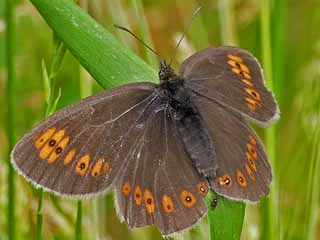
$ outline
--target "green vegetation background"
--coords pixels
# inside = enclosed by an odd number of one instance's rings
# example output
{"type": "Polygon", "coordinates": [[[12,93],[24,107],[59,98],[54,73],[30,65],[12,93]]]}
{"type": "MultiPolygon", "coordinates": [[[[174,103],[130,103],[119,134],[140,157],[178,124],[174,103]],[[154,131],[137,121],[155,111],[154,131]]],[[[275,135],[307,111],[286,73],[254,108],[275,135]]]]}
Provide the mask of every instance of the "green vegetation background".
{"type": "MultiPolygon", "coordinates": [[[[270,23],[272,76],[277,100],[280,104],[281,120],[275,127],[276,142],[272,142],[275,153],[274,174],[276,178],[276,190],[279,194],[278,203],[273,206],[271,218],[280,216],[278,225],[281,239],[317,239],[320,234],[320,150],[320,31],[320,1],[316,0],[282,0],[269,2],[271,13],[270,23]]],[[[111,25],[115,23],[128,27],[141,36],[163,56],[170,58],[176,41],[192,13],[198,5],[196,1],[170,0],[156,1],[104,0],[84,1],[79,3],[95,19],[118,38],[122,43],[130,48],[157,70],[157,59],[127,34],[114,29],[111,25]]],[[[14,137],[19,138],[44,116],[45,106],[45,94],[42,76],[42,59],[50,63],[53,49],[52,31],[29,1],[21,0],[16,2],[16,38],[14,43],[16,83],[14,87],[15,95],[15,120],[14,137]]],[[[211,45],[232,44],[251,51],[260,61],[264,60],[263,49],[264,39],[261,22],[264,9],[261,5],[267,1],[251,0],[198,1],[203,7],[200,15],[196,18],[178,52],[173,65],[177,68],[184,59],[195,51],[211,45]]],[[[83,201],[83,239],[96,239],[101,236],[105,239],[162,239],[155,227],[130,231],[125,224],[120,223],[113,208],[112,195],[95,201],[83,201]]],[[[5,0],[0,0],[0,240],[8,238],[7,210],[7,155],[8,143],[6,124],[6,96],[7,67],[5,57],[5,39],[6,35],[5,18],[5,0]]],[[[74,235],[76,210],[77,206],[75,201],[65,200],[45,194],[43,232],[44,239],[71,239],[74,235]]],[[[55,85],[62,89],[58,109],[79,100],[85,90],[92,87],[93,92],[101,91],[101,87],[87,74],[71,54],[67,52],[56,80],[55,85]]],[[[16,213],[16,239],[34,239],[36,234],[36,221],[38,202],[38,194],[22,177],[16,177],[16,200],[14,205],[16,213]]],[[[262,239],[266,234],[262,226],[268,216],[259,205],[247,206],[242,239],[262,239]]],[[[204,220],[200,227],[181,237],[181,239],[208,239],[208,220],[204,220]]],[[[268,135],[259,128],[258,133],[263,138],[268,135]]],[[[230,223],[225,218],[225,224],[230,223]]]]}

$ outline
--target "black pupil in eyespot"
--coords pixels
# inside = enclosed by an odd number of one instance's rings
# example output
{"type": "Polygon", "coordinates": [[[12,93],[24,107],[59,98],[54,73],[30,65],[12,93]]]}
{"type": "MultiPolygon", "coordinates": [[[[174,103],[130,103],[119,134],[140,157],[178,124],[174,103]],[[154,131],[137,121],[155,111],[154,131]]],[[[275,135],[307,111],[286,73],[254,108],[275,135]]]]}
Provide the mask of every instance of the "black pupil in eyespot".
{"type": "Polygon", "coordinates": [[[186,199],[187,202],[189,202],[193,199],[189,196],[187,196],[186,199]]]}
{"type": "Polygon", "coordinates": [[[56,141],[54,140],[50,140],[49,142],[49,146],[54,146],[56,143],[56,141]]]}
{"type": "Polygon", "coordinates": [[[148,198],[150,199],[147,199],[147,203],[150,204],[152,203],[152,199],[148,198]]]}
{"type": "Polygon", "coordinates": [[[57,152],[58,154],[62,152],[62,148],[60,147],[59,146],[56,150],[56,154],[57,152]]]}
{"type": "Polygon", "coordinates": [[[80,165],[80,169],[84,169],[86,165],[84,164],[86,163],[81,163],[80,165]]]}

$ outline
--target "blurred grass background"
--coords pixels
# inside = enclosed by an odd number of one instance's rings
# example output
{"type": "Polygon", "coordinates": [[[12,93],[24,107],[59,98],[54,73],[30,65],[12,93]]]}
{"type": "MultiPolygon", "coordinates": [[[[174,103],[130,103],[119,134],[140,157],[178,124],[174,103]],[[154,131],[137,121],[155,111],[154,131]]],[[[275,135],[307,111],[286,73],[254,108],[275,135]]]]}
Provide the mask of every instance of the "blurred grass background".
{"type": "MultiPolygon", "coordinates": [[[[266,222],[276,222],[280,235],[272,238],[277,239],[319,239],[320,231],[320,99],[320,0],[280,0],[270,2],[270,23],[271,53],[270,59],[274,89],[281,109],[281,121],[274,127],[275,134],[272,148],[275,152],[274,166],[276,202],[269,211],[269,215],[260,209],[260,205],[247,206],[242,239],[268,239],[263,227],[266,222]],[[267,216],[272,219],[266,220],[267,216]]],[[[176,42],[189,18],[199,3],[203,6],[201,13],[195,20],[180,48],[174,62],[176,68],[188,56],[195,51],[211,45],[232,44],[251,51],[261,62],[266,58],[263,54],[265,41],[262,29],[261,18],[264,10],[262,6],[265,1],[253,0],[188,1],[150,0],[141,1],[135,0],[83,0],[79,3],[95,19],[107,29],[115,34],[122,43],[130,47],[148,63],[157,69],[157,62],[155,57],[126,33],[116,30],[111,25],[115,23],[126,26],[134,31],[166,58],[170,58],[176,42]]],[[[14,89],[16,106],[14,110],[15,117],[13,138],[19,138],[43,117],[45,109],[45,93],[43,83],[41,61],[50,62],[52,54],[52,31],[29,1],[21,0],[16,2],[15,14],[16,36],[14,42],[15,64],[15,82],[14,89]]],[[[112,202],[112,195],[98,200],[82,202],[83,239],[162,239],[155,227],[130,231],[125,224],[120,223],[115,213],[112,202]]],[[[6,105],[8,100],[6,96],[7,68],[5,57],[6,47],[5,0],[0,0],[0,239],[8,239],[7,209],[8,173],[6,165],[8,144],[6,121],[7,116],[6,105]]],[[[65,200],[45,194],[44,205],[43,239],[72,239],[75,234],[77,201],[65,200]]],[[[57,108],[71,104],[87,94],[88,84],[94,93],[102,88],[88,76],[71,54],[67,52],[55,83],[63,91],[57,108]]],[[[16,214],[15,229],[16,239],[34,239],[36,235],[36,220],[38,204],[38,193],[20,177],[16,177],[16,200],[14,205],[16,214]]],[[[183,239],[208,239],[208,223],[204,220],[200,227],[194,230],[183,239]]],[[[269,135],[259,128],[258,133],[263,138],[269,135]]]]}

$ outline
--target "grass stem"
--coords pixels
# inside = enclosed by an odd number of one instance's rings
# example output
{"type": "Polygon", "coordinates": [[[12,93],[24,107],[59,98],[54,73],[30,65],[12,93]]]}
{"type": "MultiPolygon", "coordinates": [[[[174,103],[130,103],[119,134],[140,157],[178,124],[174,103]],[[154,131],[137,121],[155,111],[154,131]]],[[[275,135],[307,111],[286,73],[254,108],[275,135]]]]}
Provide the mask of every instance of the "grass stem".
{"type": "MultiPolygon", "coordinates": [[[[63,43],[54,36],[53,37],[53,48],[54,50],[51,63],[48,74],[47,69],[44,60],[42,63],[42,75],[45,88],[46,100],[45,118],[51,115],[55,110],[60,97],[60,90],[57,96],[55,96],[55,78],[57,75],[61,66],[66,50],[63,43]]],[[[42,188],[38,190],[38,206],[37,213],[36,236],[36,240],[42,240],[43,213],[43,201],[44,193],[42,188]]]]}
{"type": "Polygon", "coordinates": [[[79,200],[77,202],[77,213],[76,220],[77,218],[76,222],[75,235],[75,239],[78,240],[82,240],[82,202],[83,201],[79,200]]]}
{"type": "MultiPolygon", "coordinates": [[[[260,225],[263,226],[261,238],[270,240],[279,238],[279,228],[278,195],[277,191],[278,187],[278,180],[274,175],[270,188],[270,196],[262,201],[262,209],[263,223],[260,225]]],[[[270,21],[270,4],[271,4],[269,0],[261,0],[261,21],[262,59],[264,72],[268,88],[272,91],[274,90],[274,86],[272,70],[271,40],[270,21]]],[[[276,164],[276,129],[274,125],[266,130],[266,149],[272,166],[275,168],[276,164]]]]}
{"type": "Polygon", "coordinates": [[[7,75],[6,97],[7,99],[7,127],[8,149],[8,173],[7,178],[8,182],[7,211],[8,238],[10,240],[14,240],[16,231],[15,226],[15,176],[13,167],[10,162],[10,153],[14,146],[15,142],[15,137],[14,133],[15,125],[15,72],[14,68],[15,60],[14,54],[15,48],[15,20],[14,22],[15,14],[15,8],[13,0],[7,0],[5,5],[6,7],[5,12],[6,28],[7,32],[6,37],[6,53],[7,75]]]}

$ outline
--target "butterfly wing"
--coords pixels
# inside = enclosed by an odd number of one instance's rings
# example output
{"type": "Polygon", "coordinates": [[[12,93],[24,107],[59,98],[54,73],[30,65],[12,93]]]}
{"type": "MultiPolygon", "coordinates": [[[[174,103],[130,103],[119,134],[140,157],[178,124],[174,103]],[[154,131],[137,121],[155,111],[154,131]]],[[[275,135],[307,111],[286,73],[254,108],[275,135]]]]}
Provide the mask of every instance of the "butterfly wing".
{"type": "Polygon", "coordinates": [[[161,109],[153,110],[157,107],[151,106],[149,116],[143,127],[144,131],[140,134],[136,136],[136,148],[131,154],[131,160],[120,172],[115,191],[118,212],[122,219],[126,221],[130,227],[141,227],[146,225],[155,224],[160,230],[163,235],[169,235],[189,228],[198,222],[207,213],[207,208],[203,200],[208,190],[207,182],[198,175],[177,136],[177,131],[175,126],[166,107],[161,109]]]}
{"type": "Polygon", "coordinates": [[[146,109],[157,97],[154,84],[148,83],[134,83],[110,90],[106,90],[94,96],[89,97],[75,104],[71,105],[56,113],[35,127],[18,142],[12,153],[12,162],[20,173],[33,183],[55,193],[75,197],[88,197],[105,191],[112,183],[120,170],[129,159],[127,154],[134,147],[130,144],[142,129],[138,127],[137,123],[146,109]]]}
{"type": "Polygon", "coordinates": [[[278,119],[279,113],[277,104],[271,92],[267,89],[265,85],[261,68],[257,60],[249,53],[240,49],[232,47],[211,47],[196,53],[184,61],[180,69],[180,76],[185,80],[185,84],[193,91],[209,99],[216,101],[230,109],[238,112],[261,125],[266,125],[278,119]]]}
{"type": "Polygon", "coordinates": [[[258,201],[262,197],[268,194],[269,190],[269,186],[272,178],[271,168],[268,161],[263,145],[255,133],[248,125],[240,114],[229,109],[213,101],[208,101],[205,97],[192,99],[198,107],[199,113],[207,126],[211,136],[215,149],[218,168],[215,176],[210,182],[210,186],[218,193],[232,199],[254,202],[258,201]]]}

